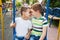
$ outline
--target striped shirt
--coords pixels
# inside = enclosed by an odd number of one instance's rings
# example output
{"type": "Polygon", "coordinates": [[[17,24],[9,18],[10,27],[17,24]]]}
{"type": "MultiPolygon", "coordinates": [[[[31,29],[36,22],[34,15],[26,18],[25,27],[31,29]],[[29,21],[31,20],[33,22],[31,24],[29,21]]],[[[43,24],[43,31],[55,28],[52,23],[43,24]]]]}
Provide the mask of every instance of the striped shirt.
{"type": "Polygon", "coordinates": [[[38,18],[40,19],[33,18],[32,21],[33,25],[33,29],[31,33],[31,35],[41,36],[42,34],[43,27],[49,26],[48,25],[48,23],[45,17],[41,16],[43,17],[38,18]]]}

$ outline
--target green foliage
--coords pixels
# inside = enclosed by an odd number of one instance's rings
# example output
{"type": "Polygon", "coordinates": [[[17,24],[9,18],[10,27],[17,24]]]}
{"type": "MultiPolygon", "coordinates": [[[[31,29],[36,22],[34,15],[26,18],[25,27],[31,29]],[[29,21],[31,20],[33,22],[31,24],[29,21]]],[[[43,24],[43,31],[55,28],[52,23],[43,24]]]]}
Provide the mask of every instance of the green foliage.
{"type": "MultiPolygon", "coordinates": [[[[60,7],[60,0],[50,0],[50,7],[54,8],[55,7],[60,7]]],[[[47,3],[47,0],[44,1],[47,3]]]]}
{"type": "Polygon", "coordinates": [[[5,3],[6,1],[7,0],[2,0],[2,3],[5,3]]]}
{"type": "Polygon", "coordinates": [[[31,4],[33,4],[37,2],[37,0],[26,0],[26,3],[31,4]]]}
{"type": "Polygon", "coordinates": [[[60,20],[53,20],[52,24],[57,27],[58,27],[59,21],[60,20]]]}
{"type": "Polygon", "coordinates": [[[30,0],[26,0],[26,3],[30,4],[29,3],[30,0]]]}
{"type": "MultiPolygon", "coordinates": [[[[58,27],[59,21],[60,20],[53,20],[52,23],[52,25],[56,26],[57,27],[58,27]]],[[[48,22],[50,23],[50,18],[48,18],[48,22]]]]}
{"type": "Polygon", "coordinates": [[[54,6],[55,7],[60,7],[60,2],[56,2],[54,6]]]}
{"type": "Polygon", "coordinates": [[[18,7],[20,7],[22,5],[21,2],[17,2],[16,5],[18,7]]]}

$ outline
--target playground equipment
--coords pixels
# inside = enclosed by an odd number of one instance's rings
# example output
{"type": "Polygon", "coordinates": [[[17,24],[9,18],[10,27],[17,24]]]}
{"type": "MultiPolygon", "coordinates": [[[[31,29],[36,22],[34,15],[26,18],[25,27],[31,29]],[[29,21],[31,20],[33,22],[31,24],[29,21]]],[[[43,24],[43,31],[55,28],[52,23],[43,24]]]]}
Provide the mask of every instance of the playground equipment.
{"type": "MultiPolygon", "coordinates": [[[[16,11],[15,6],[16,8],[15,4],[15,0],[13,0],[13,23],[15,23],[15,15],[16,11]]],[[[15,40],[16,32],[14,27],[13,30],[13,40],[15,40]]]]}
{"type": "MultiPolygon", "coordinates": [[[[2,0],[0,0],[0,16],[1,20],[2,32],[2,40],[4,40],[4,20],[2,12],[2,0]]],[[[15,15],[16,11],[15,6],[16,8],[15,4],[15,0],[11,1],[13,2],[13,21],[15,24],[15,15]]],[[[47,6],[46,13],[46,17],[48,21],[49,8],[50,2],[50,1],[51,0],[47,0],[47,3],[46,8],[47,6]]],[[[59,40],[60,30],[60,20],[59,18],[59,22],[58,33],[57,40],[59,40]]],[[[15,33],[16,35],[15,28],[13,28],[13,40],[15,40],[15,35],[16,37],[15,33]]]]}
{"type": "Polygon", "coordinates": [[[4,40],[4,18],[2,12],[2,0],[0,0],[0,15],[1,21],[2,33],[2,40],[4,40]]]}
{"type": "MultiPolygon", "coordinates": [[[[49,10],[50,2],[50,1],[51,0],[47,0],[47,2],[46,9],[47,7],[46,12],[46,17],[48,21],[49,10]]],[[[15,0],[13,0],[13,22],[15,22],[15,0]]],[[[60,20],[59,22],[58,33],[58,38],[57,36],[58,39],[56,40],[59,40],[60,28],[60,20]]],[[[15,40],[15,36],[16,32],[15,33],[15,28],[13,28],[13,40],[15,40]]]]}
{"type": "Polygon", "coordinates": [[[59,40],[60,36],[60,20],[59,18],[59,22],[58,33],[57,40],[59,40]]]}
{"type": "MultiPolygon", "coordinates": [[[[46,17],[48,21],[48,15],[49,15],[49,13],[51,12],[51,13],[53,13],[53,16],[52,19],[59,20],[59,26],[58,26],[58,35],[57,35],[57,40],[59,40],[59,37],[60,37],[60,18],[56,18],[56,17],[60,17],[60,14],[57,13],[60,13],[60,9],[57,9],[56,8],[51,11],[49,8],[49,5],[50,5],[50,0],[47,0],[47,5],[46,6],[47,9],[46,9],[46,17]],[[56,16],[55,18],[53,18],[54,16],[56,16]],[[50,12],[49,12],[50,11],[50,12]]],[[[51,17],[51,16],[50,16],[51,17]]]]}
{"type": "Polygon", "coordinates": [[[58,31],[57,39],[55,40],[59,40],[60,34],[60,18],[55,16],[54,17],[52,15],[47,16],[51,19],[53,17],[53,21],[54,20],[59,20],[58,31]]]}

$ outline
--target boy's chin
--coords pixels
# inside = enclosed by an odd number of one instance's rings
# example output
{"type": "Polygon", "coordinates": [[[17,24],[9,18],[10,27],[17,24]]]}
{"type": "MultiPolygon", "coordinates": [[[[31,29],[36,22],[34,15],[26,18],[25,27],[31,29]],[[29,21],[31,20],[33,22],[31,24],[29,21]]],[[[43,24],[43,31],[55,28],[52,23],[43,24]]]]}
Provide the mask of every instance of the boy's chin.
{"type": "Polygon", "coordinates": [[[32,18],[30,17],[26,19],[28,19],[28,20],[32,18]]]}
{"type": "Polygon", "coordinates": [[[28,17],[26,18],[24,19],[26,20],[31,19],[28,17]]]}

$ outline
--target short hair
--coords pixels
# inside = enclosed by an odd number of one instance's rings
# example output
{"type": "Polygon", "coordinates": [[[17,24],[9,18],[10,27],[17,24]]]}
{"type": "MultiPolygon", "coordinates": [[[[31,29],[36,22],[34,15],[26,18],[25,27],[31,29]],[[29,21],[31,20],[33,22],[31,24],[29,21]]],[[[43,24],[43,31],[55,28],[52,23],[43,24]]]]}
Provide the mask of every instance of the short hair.
{"type": "Polygon", "coordinates": [[[42,14],[40,15],[44,15],[44,11],[41,5],[42,4],[36,3],[34,4],[33,4],[31,8],[35,11],[40,10],[38,11],[42,14]]]}
{"type": "Polygon", "coordinates": [[[26,6],[28,7],[22,6],[21,8],[21,16],[23,13],[22,12],[26,12],[27,9],[30,9],[30,7],[26,6]]]}

